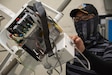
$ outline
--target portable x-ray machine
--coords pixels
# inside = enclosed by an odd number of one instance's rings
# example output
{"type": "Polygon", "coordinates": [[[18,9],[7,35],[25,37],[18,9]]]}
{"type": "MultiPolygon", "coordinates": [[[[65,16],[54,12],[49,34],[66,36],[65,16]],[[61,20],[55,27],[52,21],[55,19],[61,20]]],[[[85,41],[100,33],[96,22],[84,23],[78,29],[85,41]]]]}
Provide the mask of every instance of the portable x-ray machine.
{"type": "MultiPolygon", "coordinates": [[[[23,65],[23,69],[20,74],[21,75],[26,75],[31,74],[31,72],[27,70],[31,70],[34,71],[37,65],[42,64],[46,70],[47,69],[48,69],[47,73],[50,75],[52,74],[52,70],[55,69],[59,74],[60,75],[62,71],[62,64],[67,63],[65,62],[71,61],[76,57],[75,54],[75,45],[71,39],[69,38],[67,34],[63,32],[62,28],[57,24],[57,22],[63,15],[63,14],[57,11],[55,11],[59,14],[53,19],[47,14],[43,6],[43,5],[46,6],[46,5],[36,0],[31,0],[23,6],[17,14],[12,18],[1,32],[0,35],[0,42],[3,47],[10,53],[10,58],[4,60],[8,60],[4,63],[3,64],[2,62],[3,66],[1,66],[0,71],[1,75],[7,75],[11,70],[16,63],[23,65]],[[60,72],[55,68],[59,66],[60,66],[60,72]]],[[[88,65],[88,68],[80,61],[83,66],[87,69],[90,69],[90,65],[87,59],[83,56],[87,61],[88,65]]]]}

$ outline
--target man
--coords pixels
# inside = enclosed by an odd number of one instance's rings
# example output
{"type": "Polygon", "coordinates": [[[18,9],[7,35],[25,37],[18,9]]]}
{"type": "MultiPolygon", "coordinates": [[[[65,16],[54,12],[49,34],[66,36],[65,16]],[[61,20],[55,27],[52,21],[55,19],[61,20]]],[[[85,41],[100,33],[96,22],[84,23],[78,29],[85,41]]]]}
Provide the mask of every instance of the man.
{"type": "MultiPolygon", "coordinates": [[[[74,40],[74,44],[75,43],[77,48],[84,54],[89,61],[90,62],[91,70],[88,70],[83,67],[75,58],[73,63],[67,62],[66,67],[66,75],[112,75],[112,43],[111,43],[100,34],[97,29],[98,25],[98,13],[96,8],[91,4],[84,3],[86,4],[82,4],[79,8],[75,9],[73,9],[70,13],[71,18],[73,19],[75,28],[76,28],[76,32],[78,33],[78,36],[75,35],[70,37],[74,40]]],[[[79,57],[84,64],[87,65],[87,63],[82,57],[79,53],[76,52],[76,56],[79,57]]]]}

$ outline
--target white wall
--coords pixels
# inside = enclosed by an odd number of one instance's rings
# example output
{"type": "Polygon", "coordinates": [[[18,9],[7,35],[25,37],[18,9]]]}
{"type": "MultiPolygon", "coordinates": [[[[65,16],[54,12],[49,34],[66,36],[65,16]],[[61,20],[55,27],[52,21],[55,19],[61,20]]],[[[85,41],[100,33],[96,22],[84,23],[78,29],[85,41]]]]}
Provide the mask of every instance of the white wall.
{"type": "MultiPolygon", "coordinates": [[[[72,20],[69,16],[70,11],[78,6],[82,3],[91,3],[95,5],[95,6],[98,10],[99,14],[105,14],[105,12],[103,0],[72,0],[68,6],[67,6],[63,12],[64,16],[58,23],[68,35],[75,34],[76,34],[74,26],[72,20]]],[[[26,1],[29,1],[27,0],[0,0],[0,3],[4,5],[10,9],[14,12],[16,13],[22,6],[26,1]]],[[[53,8],[56,9],[59,7],[64,0],[39,0],[47,4],[53,8]]],[[[47,75],[46,70],[40,65],[41,66],[37,67],[36,71],[36,75],[47,75]]],[[[65,63],[63,66],[63,71],[62,75],[65,75],[65,63]]],[[[55,71],[53,75],[57,75],[57,74],[55,71]]],[[[14,75],[13,72],[12,75],[14,75]]]]}

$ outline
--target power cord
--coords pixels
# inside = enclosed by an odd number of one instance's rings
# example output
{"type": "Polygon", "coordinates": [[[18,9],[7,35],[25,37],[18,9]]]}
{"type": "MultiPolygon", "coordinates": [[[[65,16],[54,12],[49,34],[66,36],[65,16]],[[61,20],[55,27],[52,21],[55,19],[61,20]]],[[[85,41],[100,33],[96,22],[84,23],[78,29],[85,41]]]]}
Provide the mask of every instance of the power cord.
{"type": "Polygon", "coordinates": [[[91,69],[89,60],[81,53],[79,49],[75,46],[75,50],[79,52],[83,58],[87,61],[88,67],[84,65],[82,61],[76,56],[75,57],[85,69],[90,70],[91,69]]]}
{"type": "MultiPolygon", "coordinates": [[[[60,75],[61,75],[62,71],[62,65],[60,59],[60,58],[57,52],[58,52],[56,45],[54,42],[52,42],[53,46],[54,50],[55,48],[55,53],[57,60],[56,64],[53,66],[51,66],[48,60],[48,56],[46,57],[46,61],[49,66],[50,69],[46,72],[50,75],[53,73],[53,69],[60,75]],[[60,73],[56,68],[56,67],[59,62],[60,69],[60,73]]],[[[52,40],[53,40],[53,39],[52,38],[52,40]]]]}
{"type": "Polygon", "coordinates": [[[0,50],[0,52],[6,52],[8,50],[0,50]]]}

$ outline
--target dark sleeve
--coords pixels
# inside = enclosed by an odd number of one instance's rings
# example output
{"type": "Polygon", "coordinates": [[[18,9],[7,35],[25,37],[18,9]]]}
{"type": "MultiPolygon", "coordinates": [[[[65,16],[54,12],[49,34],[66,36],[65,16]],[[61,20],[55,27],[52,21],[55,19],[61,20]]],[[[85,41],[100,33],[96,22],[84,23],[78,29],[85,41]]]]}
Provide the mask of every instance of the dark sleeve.
{"type": "Polygon", "coordinates": [[[104,61],[100,59],[94,55],[89,52],[90,51],[85,50],[83,53],[87,58],[89,61],[91,65],[91,69],[92,69],[97,73],[100,75],[112,75],[112,61],[104,61]]]}

